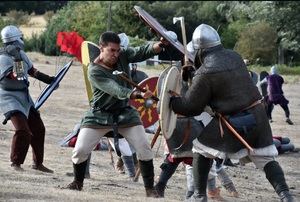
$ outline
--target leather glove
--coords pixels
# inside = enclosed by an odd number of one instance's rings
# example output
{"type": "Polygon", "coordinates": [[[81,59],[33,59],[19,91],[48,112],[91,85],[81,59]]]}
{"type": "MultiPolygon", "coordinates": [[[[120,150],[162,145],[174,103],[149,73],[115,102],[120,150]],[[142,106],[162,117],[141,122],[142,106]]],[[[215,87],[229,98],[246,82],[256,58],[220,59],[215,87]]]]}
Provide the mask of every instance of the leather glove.
{"type": "Polygon", "coordinates": [[[36,78],[41,81],[47,84],[51,84],[54,80],[55,78],[54,76],[50,76],[41,72],[37,71],[35,74],[35,78],[36,78]]]}
{"type": "Polygon", "coordinates": [[[184,65],[186,66],[182,66],[182,73],[181,71],[183,81],[187,82],[187,81],[193,77],[193,74],[195,70],[193,66],[189,65],[184,65]]]}
{"type": "Polygon", "coordinates": [[[140,91],[133,91],[130,96],[130,99],[143,99],[143,96],[142,96],[140,91]]]}

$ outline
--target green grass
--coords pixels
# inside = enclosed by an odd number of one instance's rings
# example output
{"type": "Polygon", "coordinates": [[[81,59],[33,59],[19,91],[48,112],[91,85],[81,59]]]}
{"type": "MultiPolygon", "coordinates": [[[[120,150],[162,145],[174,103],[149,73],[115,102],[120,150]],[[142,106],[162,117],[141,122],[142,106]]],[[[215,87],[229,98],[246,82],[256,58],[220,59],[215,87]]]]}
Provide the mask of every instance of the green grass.
{"type": "MultiPolygon", "coordinates": [[[[284,77],[285,83],[291,83],[289,84],[298,83],[300,82],[300,66],[290,67],[286,65],[277,65],[278,69],[278,73],[284,77]]],[[[270,73],[271,66],[249,65],[251,66],[248,66],[248,69],[255,72],[259,75],[260,72],[263,71],[268,71],[266,72],[270,73]]]]}
{"type": "MultiPolygon", "coordinates": [[[[278,73],[282,75],[287,75],[296,76],[296,75],[300,76],[300,66],[290,67],[286,65],[277,65],[278,69],[278,73]]],[[[255,65],[251,65],[247,67],[249,68],[248,69],[257,73],[261,73],[259,72],[264,71],[270,72],[271,66],[265,66],[255,65]]]]}

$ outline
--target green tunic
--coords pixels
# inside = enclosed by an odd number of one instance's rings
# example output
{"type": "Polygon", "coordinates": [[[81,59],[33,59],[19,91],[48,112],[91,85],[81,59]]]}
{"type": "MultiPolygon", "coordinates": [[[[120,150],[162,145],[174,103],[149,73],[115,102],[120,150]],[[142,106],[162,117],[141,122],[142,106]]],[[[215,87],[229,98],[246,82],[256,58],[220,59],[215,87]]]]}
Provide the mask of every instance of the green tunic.
{"type": "Polygon", "coordinates": [[[117,63],[114,69],[109,70],[98,64],[90,63],[88,69],[88,78],[90,82],[93,94],[90,105],[91,107],[85,114],[81,123],[81,128],[111,128],[114,121],[114,115],[117,120],[118,127],[128,127],[142,124],[138,111],[129,105],[129,98],[132,91],[132,87],[127,82],[112,74],[112,72],[116,70],[121,71],[127,74],[130,79],[130,72],[129,63],[134,63],[143,61],[154,56],[155,54],[153,50],[153,42],[144,46],[133,48],[122,49],[117,63]]]}

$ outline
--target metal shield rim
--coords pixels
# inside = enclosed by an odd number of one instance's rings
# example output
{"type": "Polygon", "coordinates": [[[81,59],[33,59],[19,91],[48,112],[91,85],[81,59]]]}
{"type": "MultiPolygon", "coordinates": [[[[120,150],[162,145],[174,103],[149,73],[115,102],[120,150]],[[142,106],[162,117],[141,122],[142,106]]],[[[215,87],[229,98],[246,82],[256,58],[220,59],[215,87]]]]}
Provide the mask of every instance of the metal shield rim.
{"type": "Polygon", "coordinates": [[[51,84],[45,87],[37,99],[34,106],[37,111],[48,98],[52,93],[57,86],[65,75],[67,71],[68,71],[71,66],[73,62],[73,60],[72,60],[66,64],[56,75],[55,77],[55,81],[51,84]]]}

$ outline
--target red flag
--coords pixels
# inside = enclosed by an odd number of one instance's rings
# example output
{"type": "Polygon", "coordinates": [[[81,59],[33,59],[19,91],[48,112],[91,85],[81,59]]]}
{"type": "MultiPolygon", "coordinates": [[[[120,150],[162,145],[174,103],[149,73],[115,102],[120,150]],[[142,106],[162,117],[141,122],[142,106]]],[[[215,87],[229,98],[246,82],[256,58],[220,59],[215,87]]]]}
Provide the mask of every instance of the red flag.
{"type": "Polygon", "coordinates": [[[60,49],[62,52],[66,52],[74,56],[81,62],[81,43],[85,40],[76,32],[58,32],[57,35],[57,39],[56,43],[59,47],[60,45],[60,49]]]}

